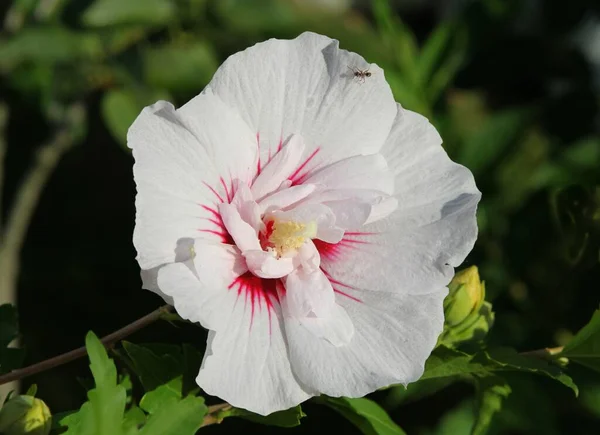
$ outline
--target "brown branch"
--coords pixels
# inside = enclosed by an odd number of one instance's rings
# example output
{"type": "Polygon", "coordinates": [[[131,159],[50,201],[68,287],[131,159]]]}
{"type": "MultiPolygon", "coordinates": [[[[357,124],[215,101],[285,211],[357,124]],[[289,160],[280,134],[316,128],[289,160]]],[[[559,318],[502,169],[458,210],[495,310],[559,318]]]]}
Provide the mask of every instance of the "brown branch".
{"type": "Polygon", "coordinates": [[[544,359],[554,359],[554,357],[562,352],[564,346],[559,346],[561,347],[547,348],[540,349],[529,351],[521,352],[520,355],[544,359]]]}
{"type": "Polygon", "coordinates": [[[207,414],[204,418],[201,427],[203,427],[214,424],[220,424],[224,418],[219,415],[220,411],[225,411],[233,407],[227,403],[222,403],[215,405],[209,406],[207,414]]]}
{"type": "MultiPolygon", "coordinates": [[[[65,364],[85,356],[87,353],[85,346],[26,367],[12,371],[4,375],[0,376],[0,385],[27,377],[65,364]]],[[[110,348],[123,339],[142,328],[151,324],[160,319],[163,315],[172,311],[172,306],[165,305],[144,316],[124,327],[102,338],[101,341],[105,347],[110,348]]]]}

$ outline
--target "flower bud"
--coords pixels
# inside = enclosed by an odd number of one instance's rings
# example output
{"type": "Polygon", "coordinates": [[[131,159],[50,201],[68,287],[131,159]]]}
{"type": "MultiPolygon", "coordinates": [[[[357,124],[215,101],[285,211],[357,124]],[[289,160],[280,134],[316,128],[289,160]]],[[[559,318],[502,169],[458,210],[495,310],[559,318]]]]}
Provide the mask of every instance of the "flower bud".
{"type": "Polygon", "coordinates": [[[461,342],[481,340],[487,333],[493,323],[494,315],[491,308],[491,304],[485,301],[485,285],[480,279],[477,267],[472,266],[457,273],[449,286],[449,293],[444,301],[445,323],[444,331],[438,342],[447,346],[452,346],[461,342]]]}
{"type": "Polygon", "coordinates": [[[50,431],[52,423],[52,419],[50,411],[46,404],[41,400],[29,395],[21,395],[10,399],[6,402],[0,411],[0,432],[5,435],[48,435],[50,431]]]}

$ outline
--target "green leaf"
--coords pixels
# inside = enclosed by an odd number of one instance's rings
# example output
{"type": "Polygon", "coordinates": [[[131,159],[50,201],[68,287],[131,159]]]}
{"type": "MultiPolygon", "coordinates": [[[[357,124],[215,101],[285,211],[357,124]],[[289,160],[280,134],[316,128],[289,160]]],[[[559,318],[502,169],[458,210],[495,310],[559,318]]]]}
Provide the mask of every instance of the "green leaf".
{"type": "Polygon", "coordinates": [[[357,427],[366,435],[400,435],[405,433],[376,402],[366,398],[347,398],[343,397],[339,398],[322,397],[318,400],[337,411],[357,427]]]}
{"type": "Polygon", "coordinates": [[[450,48],[446,56],[432,74],[431,78],[425,85],[425,90],[431,102],[435,102],[443,92],[450,85],[465,62],[467,55],[467,33],[464,28],[459,27],[453,29],[453,40],[450,48]]]}
{"type": "Polygon", "coordinates": [[[541,359],[520,355],[514,349],[508,348],[496,348],[476,355],[476,358],[484,359],[494,365],[496,371],[515,371],[532,373],[548,377],[558,381],[572,390],[577,397],[579,392],[577,387],[570,376],[566,375],[560,368],[541,359]]]}
{"type": "Polygon", "coordinates": [[[557,367],[537,358],[522,356],[512,349],[506,348],[501,348],[480,352],[474,355],[470,355],[456,350],[449,349],[440,345],[432,354],[425,364],[425,371],[420,380],[449,377],[457,377],[472,380],[474,376],[484,377],[503,371],[512,371],[533,373],[549,377],[558,381],[570,388],[578,395],[578,390],[572,379],[557,367]]]}
{"type": "Polygon", "coordinates": [[[469,434],[473,426],[473,411],[472,402],[469,400],[464,400],[460,404],[443,415],[438,424],[432,433],[434,435],[465,435],[469,434]]]}
{"type": "Polygon", "coordinates": [[[144,52],[143,61],[144,74],[147,83],[154,87],[169,90],[175,92],[196,91],[209,81],[219,65],[217,59],[210,45],[201,41],[196,41],[191,44],[183,45],[167,45],[149,48],[144,52]]]}
{"type": "Polygon", "coordinates": [[[568,358],[573,361],[596,371],[600,371],[600,310],[596,310],[588,324],[583,327],[563,349],[559,356],[568,358]]]}
{"type": "Polygon", "coordinates": [[[125,434],[137,434],[139,429],[145,424],[146,420],[146,415],[138,406],[133,406],[129,409],[128,409],[124,416],[123,425],[123,430],[125,434]]]}
{"type": "Polygon", "coordinates": [[[394,13],[390,5],[389,0],[374,0],[373,5],[373,13],[379,30],[386,44],[394,53],[399,67],[403,76],[414,86],[418,85],[417,60],[418,48],[414,34],[394,13]]]}
{"type": "Polygon", "coordinates": [[[383,405],[385,409],[391,410],[405,404],[411,403],[432,395],[446,388],[457,380],[450,377],[444,377],[442,378],[436,378],[421,380],[412,383],[405,387],[402,385],[397,385],[388,389],[388,395],[385,399],[383,405]]]}
{"type": "Polygon", "coordinates": [[[168,383],[172,380],[181,377],[181,367],[177,357],[167,354],[159,356],[148,348],[125,341],[123,341],[123,347],[133,364],[136,374],[139,378],[146,392],[149,392],[164,384],[173,385],[168,383]]]}
{"type": "Polygon", "coordinates": [[[140,407],[149,414],[154,414],[163,406],[169,403],[181,401],[182,396],[181,392],[182,390],[182,381],[180,376],[164,384],[145,394],[140,401],[140,407]]]}
{"type": "Polygon", "coordinates": [[[477,385],[477,410],[475,413],[476,419],[472,431],[472,435],[485,435],[494,415],[502,408],[502,404],[504,400],[511,392],[511,388],[505,380],[497,376],[488,376],[478,380],[477,385]]]}
{"type": "Polygon", "coordinates": [[[90,360],[90,366],[95,382],[95,388],[88,392],[88,402],[84,403],[79,412],[69,415],[60,422],[68,426],[67,435],[101,435],[110,434],[119,435],[123,434],[123,420],[126,402],[126,392],[123,386],[117,384],[117,372],[113,361],[109,358],[103,345],[91,330],[86,337],[86,347],[90,360]]]}
{"type": "Polygon", "coordinates": [[[144,427],[140,430],[139,435],[193,435],[199,429],[208,410],[202,397],[189,396],[180,401],[174,401],[163,404],[149,417],[144,427]]]}
{"type": "Polygon", "coordinates": [[[491,367],[487,367],[483,363],[473,361],[473,356],[459,351],[450,349],[444,346],[439,346],[433,352],[426,362],[423,376],[420,379],[420,381],[430,379],[468,375],[485,375],[490,373],[491,367]]]}
{"type": "Polygon", "coordinates": [[[84,34],[71,31],[61,27],[44,26],[25,29],[8,40],[0,40],[0,68],[10,69],[25,61],[34,64],[44,64],[60,62],[72,62],[83,59],[88,59],[99,55],[102,51],[100,40],[96,35],[84,34]]]}
{"type": "Polygon", "coordinates": [[[475,174],[481,173],[489,167],[495,160],[499,158],[508,147],[515,142],[518,137],[523,131],[529,116],[529,111],[521,109],[512,109],[499,112],[487,120],[479,129],[466,139],[461,148],[457,160],[472,170],[475,174]]]}
{"type": "Polygon", "coordinates": [[[172,2],[168,0],[97,0],[83,13],[83,23],[88,26],[94,27],[111,26],[125,24],[163,25],[169,22],[175,16],[175,8],[172,2]]]}
{"type": "Polygon", "coordinates": [[[229,417],[240,417],[256,423],[267,425],[290,428],[300,425],[300,419],[306,416],[303,412],[300,405],[286,410],[276,412],[266,416],[262,416],[240,408],[233,408],[227,409],[218,413],[218,420],[229,417]]]}
{"type": "Polygon", "coordinates": [[[452,37],[456,25],[452,22],[444,22],[436,27],[423,46],[420,54],[417,60],[417,66],[420,78],[423,83],[427,83],[440,63],[452,37]]]}

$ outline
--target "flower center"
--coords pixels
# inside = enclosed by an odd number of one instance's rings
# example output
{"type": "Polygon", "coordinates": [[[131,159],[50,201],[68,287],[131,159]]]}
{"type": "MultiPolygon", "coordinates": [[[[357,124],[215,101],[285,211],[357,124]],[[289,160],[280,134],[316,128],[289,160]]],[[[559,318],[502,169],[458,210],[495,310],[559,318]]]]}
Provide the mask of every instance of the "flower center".
{"type": "Polygon", "coordinates": [[[264,247],[268,250],[274,250],[277,254],[280,257],[291,251],[296,250],[302,246],[307,239],[315,238],[317,231],[317,227],[316,222],[312,221],[307,223],[303,223],[292,221],[282,221],[275,219],[267,221],[263,241],[264,247]]]}

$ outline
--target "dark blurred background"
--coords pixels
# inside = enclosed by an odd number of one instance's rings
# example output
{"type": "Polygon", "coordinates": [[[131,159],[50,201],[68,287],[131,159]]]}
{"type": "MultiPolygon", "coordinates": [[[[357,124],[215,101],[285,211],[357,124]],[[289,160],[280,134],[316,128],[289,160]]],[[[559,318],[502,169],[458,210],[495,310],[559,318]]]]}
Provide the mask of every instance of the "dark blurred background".
{"type": "MultiPolygon", "coordinates": [[[[135,213],[131,155],[124,145],[127,127],[144,106],[165,98],[180,106],[203,89],[219,64],[231,54],[270,37],[291,38],[308,29],[340,40],[340,45],[383,67],[397,100],[407,108],[426,114],[440,131],[450,157],[472,169],[483,196],[479,212],[480,238],[465,264],[478,266],[497,316],[490,341],[523,351],[561,345],[590,318],[600,299],[600,2],[589,0],[554,1],[532,0],[398,0],[394,1],[308,0],[5,0],[0,3],[0,102],[8,111],[5,138],[8,145],[2,212],[6,218],[20,183],[40,148],[60,131],[73,107],[86,113],[85,120],[74,121],[73,145],[56,166],[38,203],[24,244],[18,282],[18,308],[27,365],[82,345],[88,329],[103,336],[163,304],[159,297],[142,289],[131,239],[135,213]]],[[[492,433],[537,434],[597,434],[600,423],[600,377],[575,366],[572,375],[582,391],[579,400],[562,386],[538,377],[515,375],[510,378],[513,391],[502,412],[494,418],[492,433]]],[[[472,423],[472,386],[457,384],[431,397],[410,404],[393,402],[383,391],[374,395],[409,434],[464,434],[472,423]]],[[[79,408],[85,397],[86,360],[82,360],[24,380],[24,387],[34,382],[54,413],[79,408]]],[[[206,334],[199,328],[160,322],[129,337],[132,342],[189,342],[202,349],[206,334]]],[[[308,417],[290,433],[358,432],[334,412],[309,403],[304,407],[308,417]]],[[[269,428],[231,419],[202,431],[209,433],[284,433],[285,429],[269,428]]]]}

